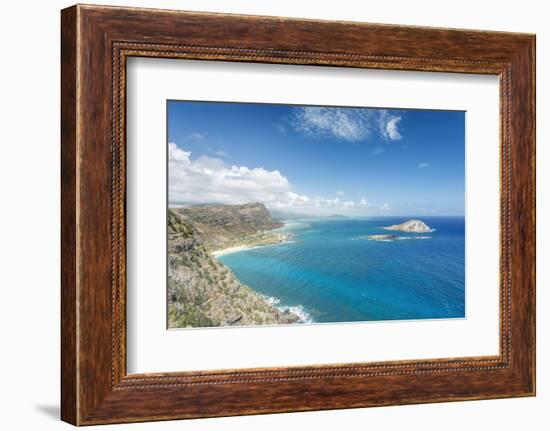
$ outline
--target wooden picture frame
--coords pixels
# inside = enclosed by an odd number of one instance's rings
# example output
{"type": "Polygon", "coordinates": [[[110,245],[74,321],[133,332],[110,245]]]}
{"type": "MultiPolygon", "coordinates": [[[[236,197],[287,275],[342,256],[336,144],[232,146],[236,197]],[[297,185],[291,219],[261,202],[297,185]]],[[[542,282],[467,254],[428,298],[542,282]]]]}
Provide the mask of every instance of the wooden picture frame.
{"type": "Polygon", "coordinates": [[[77,5],[62,11],[61,43],[62,171],[62,232],[61,419],[75,425],[82,425],[360,407],[527,396],[535,395],[535,35],[233,15],[77,5]],[[500,354],[496,356],[276,368],[128,375],[126,371],[125,272],[125,105],[125,60],[132,56],[331,66],[401,70],[455,72],[499,75],[500,81],[501,178],[500,261],[500,354]]]}

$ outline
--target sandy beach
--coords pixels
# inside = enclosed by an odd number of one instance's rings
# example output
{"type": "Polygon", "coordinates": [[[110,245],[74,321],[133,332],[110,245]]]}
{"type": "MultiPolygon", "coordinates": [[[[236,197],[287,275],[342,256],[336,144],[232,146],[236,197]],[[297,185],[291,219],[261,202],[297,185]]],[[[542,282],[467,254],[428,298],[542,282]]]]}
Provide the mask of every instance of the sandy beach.
{"type": "Polygon", "coordinates": [[[242,251],[256,248],[276,245],[284,243],[289,241],[293,236],[289,234],[279,234],[279,241],[269,243],[265,243],[235,246],[213,251],[211,252],[213,256],[217,258],[221,256],[242,251]]]}
{"type": "Polygon", "coordinates": [[[262,245],[257,245],[251,246],[243,245],[241,246],[236,246],[218,250],[211,252],[214,257],[219,257],[224,255],[242,251],[255,248],[262,247],[262,245]]]}

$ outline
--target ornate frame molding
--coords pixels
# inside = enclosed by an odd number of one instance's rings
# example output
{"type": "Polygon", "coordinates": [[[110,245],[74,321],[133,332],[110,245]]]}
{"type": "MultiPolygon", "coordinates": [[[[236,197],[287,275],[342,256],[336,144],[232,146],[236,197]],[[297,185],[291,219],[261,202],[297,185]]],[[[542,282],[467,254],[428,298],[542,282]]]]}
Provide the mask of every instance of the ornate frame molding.
{"type": "Polygon", "coordinates": [[[79,5],[62,11],[62,368],[62,419],[74,424],[89,424],[382,405],[533,395],[535,374],[534,279],[535,204],[534,171],[534,36],[528,35],[254,17],[79,5]],[[496,356],[259,369],[126,375],[125,197],[126,59],[131,56],[389,69],[495,74],[500,77],[501,131],[501,209],[500,354],[496,356]],[[207,33],[201,29],[207,24],[221,30],[207,33]],[[316,42],[307,39],[310,34],[321,35],[316,42]],[[334,42],[323,35],[339,34],[334,42]],[[306,390],[310,394],[307,400],[299,395],[306,390]],[[270,29],[258,35],[256,28],[270,29]],[[250,397],[254,391],[263,397],[250,397]]]}

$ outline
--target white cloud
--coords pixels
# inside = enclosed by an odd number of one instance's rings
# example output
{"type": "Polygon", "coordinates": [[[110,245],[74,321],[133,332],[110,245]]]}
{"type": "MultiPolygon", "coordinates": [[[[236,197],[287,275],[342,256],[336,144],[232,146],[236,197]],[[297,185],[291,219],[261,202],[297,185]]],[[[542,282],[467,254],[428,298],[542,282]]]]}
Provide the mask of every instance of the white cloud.
{"type": "Polygon", "coordinates": [[[369,110],[344,108],[306,107],[294,108],[291,120],[291,125],[298,131],[308,136],[317,138],[322,137],[336,138],[351,141],[355,141],[363,139],[369,136],[371,127],[371,114],[369,110]]]}
{"type": "Polygon", "coordinates": [[[250,169],[246,167],[232,166],[227,165],[222,159],[202,156],[194,160],[190,159],[192,154],[181,149],[174,143],[169,143],[169,200],[171,205],[186,203],[205,203],[212,202],[233,204],[260,201],[265,203],[273,201],[290,190],[290,183],[278,170],[270,171],[261,168],[250,169]]]}
{"type": "Polygon", "coordinates": [[[364,197],[363,196],[359,203],[360,206],[366,207],[368,206],[368,202],[366,198],[364,197]]]}
{"type": "Polygon", "coordinates": [[[270,171],[260,167],[256,168],[250,168],[243,166],[230,165],[220,158],[201,156],[192,160],[191,153],[180,148],[174,143],[169,143],[169,205],[172,207],[185,204],[214,203],[233,204],[240,204],[254,202],[262,202],[269,208],[293,212],[320,215],[326,215],[341,211],[360,211],[364,212],[367,208],[367,202],[365,197],[358,202],[350,200],[344,201],[339,200],[345,193],[331,199],[323,197],[312,197],[295,192],[287,178],[277,170],[270,171]]]}
{"type": "Polygon", "coordinates": [[[201,141],[205,139],[205,135],[197,132],[187,135],[185,138],[186,141],[201,141]]]}
{"type": "Polygon", "coordinates": [[[418,166],[418,168],[422,169],[430,166],[430,164],[428,163],[422,162],[424,163],[420,163],[418,166]]]}
{"type": "Polygon", "coordinates": [[[378,123],[381,134],[383,138],[393,140],[399,140],[403,138],[400,132],[398,127],[398,123],[402,120],[402,117],[391,114],[386,110],[380,110],[378,123]]]}
{"type": "Polygon", "coordinates": [[[391,206],[387,203],[385,203],[379,208],[383,211],[387,211],[391,210],[391,206]]]}
{"type": "MultiPolygon", "coordinates": [[[[402,117],[392,114],[387,109],[355,108],[311,107],[300,107],[294,109],[290,118],[290,124],[297,131],[314,138],[333,138],[351,141],[365,140],[376,132],[383,138],[387,140],[398,140],[402,138],[398,125],[402,117]]],[[[373,154],[380,154],[380,150],[373,154]]]]}
{"type": "Polygon", "coordinates": [[[401,117],[392,117],[386,124],[386,132],[388,137],[393,140],[398,140],[402,138],[402,137],[398,129],[397,123],[401,121],[401,117]]]}
{"type": "Polygon", "coordinates": [[[337,194],[335,195],[341,197],[345,195],[345,192],[341,190],[337,191],[336,192],[335,194],[337,194]]]}

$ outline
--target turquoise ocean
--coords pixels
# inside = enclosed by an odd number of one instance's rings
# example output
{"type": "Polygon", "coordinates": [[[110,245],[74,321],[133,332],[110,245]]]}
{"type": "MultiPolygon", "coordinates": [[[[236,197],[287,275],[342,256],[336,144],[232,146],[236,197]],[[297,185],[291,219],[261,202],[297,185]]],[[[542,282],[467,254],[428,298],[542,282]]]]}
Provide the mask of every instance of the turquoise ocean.
{"type": "Polygon", "coordinates": [[[419,217],[435,232],[418,234],[386,231],[382,227],[402,222],[413,217],[305,219],[286,221],[285,226],[277,231],[291,233],[291,240],[281,244],[254,248],[220,256],[219,260],[231,269],[240,280],[262,295],[281,310],[289,309],[298,314],[308,323],[350,322],[388,320],[454,318],[465,318],[465,222],[463,217],[419,217]],[[365,237],[374,234],[396,234],[397,240],[388,242],[369,240],[365,237]]]}

